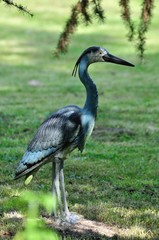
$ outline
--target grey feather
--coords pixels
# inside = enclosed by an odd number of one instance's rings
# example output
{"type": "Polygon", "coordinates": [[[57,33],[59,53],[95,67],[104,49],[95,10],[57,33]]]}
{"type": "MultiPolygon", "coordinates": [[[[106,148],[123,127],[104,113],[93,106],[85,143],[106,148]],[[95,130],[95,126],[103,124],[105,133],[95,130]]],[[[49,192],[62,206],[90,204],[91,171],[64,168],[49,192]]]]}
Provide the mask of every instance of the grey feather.
{"type": "MultiPolygon", "coordinates": [[[[55,155],[62,152],[64,153],[66,149],[71,152],[74,148],[78,147],[79,141],[82,135],[81,116],[81,109],[76,106],[68,106],[61,109],[54,113],[47,119],[42,123],[35,135],[33,139],[30,143],[19,164],[17,169],[15,178],[19,178],[29,172],[29,168],[31,171],[40,165],[44,164],[48,161],[50,156],[55,155]],[[48,158],[48,160],[45,159],[48,158]]],[[[79,146],[80,151],[82,146],[79,146]]]]}

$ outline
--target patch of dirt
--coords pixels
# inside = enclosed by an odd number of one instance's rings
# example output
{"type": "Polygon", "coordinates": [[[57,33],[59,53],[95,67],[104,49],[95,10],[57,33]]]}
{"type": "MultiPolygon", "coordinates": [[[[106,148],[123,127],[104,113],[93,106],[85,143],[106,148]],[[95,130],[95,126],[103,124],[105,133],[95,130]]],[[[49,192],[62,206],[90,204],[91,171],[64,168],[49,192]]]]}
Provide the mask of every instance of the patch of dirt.
{"type": "Polygon", "coordinates": [[[23,217],[24,216],[20,213],[16,211],[9,211],[11,212],[4,213],[4,218],[8,219],[17,220],[21,220],[23,217]]]}
{"type": "MultiPolygon", "coordinates": [[[[43,215],[42,219],[43,218],[47,225],[48,226],[59,234],[60,239],[66,239],[68,236],[68,239],[77,240],[107,240],[109,239],[114,240],[121,239],[120,237],[119,239],[119,234],[120,230],[116,227],[110,226],[104,223],[96,221],[89,220],[80,215],[81,216],[78,215],[79,219],[77,223],[76,224],[62,223],[61,225],[57,223],[54,219],[50,217],[46,214],[46,216],[43,215]]],[[[13,212],[5,213],[4,216],[6,219],[16,221],[21,221],[24,217],[19,213],[15,211],[13,212]]],[[[0,230],[0,238],[1,240],[1,235],[4,239],[6,238],[10,239],[15,233],[10,231],[2,232],[0,230]]]]}
{"type": "Polygon", "coordinates": [[[123,137],[130,138],[134,137],[137,134],[131,130],[124,128],[121,127],[117,128],[111,128],[105,127],[107,128],[100,127],[96,127],[93,132],[92,135],[94,137],[98,140],[101,141],[106,140],[115,141],[113,140],[119,139],[123,137]]]}
{"type": "Polygon", "coordinates": [[[118,231],[118,229],[114,227],[108,225],[101,222],[94,221],[85,219],[84,217],[80,216],[79,221],[75,224],[69,224],[67,223],[59,225],[59,224],[55,222],[52,218],[44,218],[47,224],[52,228],[56,230],[64,237],[69,236],[71,236],[72,239],[92,239],[90,240],[97,239],[97,240],[104,239],[117,239],[118,231]]]}
{"type": "Polygon", "coordinates": [[[18,226],[21,226],[23,218],[22,214],[19,213],[15,211],[9,211],[11,212],[4,213],[2,214],[1,212],[0,221],[0,240],[2,239],[4,240],[8,240],[13,239],[13,238],[18,230],[18,226]]]}

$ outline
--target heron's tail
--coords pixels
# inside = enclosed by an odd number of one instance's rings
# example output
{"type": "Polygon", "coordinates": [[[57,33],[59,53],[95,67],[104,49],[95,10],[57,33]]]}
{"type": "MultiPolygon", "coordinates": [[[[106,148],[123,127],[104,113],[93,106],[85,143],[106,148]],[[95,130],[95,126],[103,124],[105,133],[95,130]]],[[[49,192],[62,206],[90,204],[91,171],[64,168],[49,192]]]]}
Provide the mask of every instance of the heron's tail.
{"type": "Polygon", "coordinates": [[[44,162],[40,162],[35,165],[21,172],[19,172],[17,171],[15,175],[14,180],[16,180],[24,176],[26,176],[25,181],[25,185],[28,185],[30,183],[34,176],[41,166],[42,164],[43,166],[44,162]]]}
{"type": "Polygon", "coordinates": [[[14,180],[20,178],[24,176],[27,178],[31,175],[34,175],[39,169],[39,168],[47,162],[49,161],[49,157],[52,153],[52,148],[49,148],[49,149],[41,151],[34,151],[34,152],[27,150],[24,154],[21,161],[20,162],[18,166],[16,172],[14,180]]]}

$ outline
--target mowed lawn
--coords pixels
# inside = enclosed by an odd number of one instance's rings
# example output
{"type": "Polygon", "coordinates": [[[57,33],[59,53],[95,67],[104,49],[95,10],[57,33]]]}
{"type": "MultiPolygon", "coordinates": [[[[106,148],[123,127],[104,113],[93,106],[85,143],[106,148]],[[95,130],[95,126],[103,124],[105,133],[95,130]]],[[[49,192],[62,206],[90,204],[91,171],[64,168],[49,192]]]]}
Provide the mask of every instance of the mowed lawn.
{"type": "MultiPolygon", "coordinates": [[[[14,221],[8,218],[8,214],[15,211],[19,213],[26,207],[20,201],[21,192],[25,189],[47,193],[51,188],[51,164],[44,166],[28,186],[24,187],[24,179],[13,181],[14,175],[17,165],[36,130],[43,120],[60,107],[71,104],[83,106],[85,99],[85,89],[77,77],[72,77],[71,73],[75,62],[83,50],[92,45],[99,45],[108,49],[111,53],[135,64],[135,68],[101,63],[90,66],[89,72],[99,89],[99,105],[96,126],[92,136],[89,140],[82,155],[77,151],[71,154],[65,163],[65,178],[70,210],[82,214],[85,218],[99,221],[118,228],[118,237],[128,239],[159,239],[159,107],[159,74],[158,19],[159,3],[155,2],[154,16],[147,37],[146,53],[144,63],[141,65],[134,49],[134,45],[126,40],[127,31],[120,16],[120,10],[117,1],[103,1],[106,12],[106,21],[103,25],[94,19],[93,25],[87,26],[81,24],[73,38],[68,53],[58,58],[54,58],[53,53],[59,36],[70,13],[70,7],[74,1],[62,1],[40,0],[34,1],[28,0],[23,3],[36,15],[32,18],[18,12],[12,8],[5,7],[0,3],[1,8],[0,21],[1,26],[0,49],[0,144],[1,148],[0,155],[0,239],[12,239],[16,232],[22,228],[22,221],[14,221]]],[[[133,17],[137,24],[139,20],[140,1],[134,0],[133,5],[133,17]]]]}

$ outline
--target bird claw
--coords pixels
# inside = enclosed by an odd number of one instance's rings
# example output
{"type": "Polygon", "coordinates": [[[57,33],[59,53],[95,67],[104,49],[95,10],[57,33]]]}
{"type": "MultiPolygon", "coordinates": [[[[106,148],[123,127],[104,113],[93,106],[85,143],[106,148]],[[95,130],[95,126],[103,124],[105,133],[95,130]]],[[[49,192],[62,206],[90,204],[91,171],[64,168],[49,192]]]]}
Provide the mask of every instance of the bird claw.
{"type": "Polygon", "coordinates": [[[78,223],[79,219],[79,215],[78,217],[75,213],[69,213],[68,217],[67,215],[66,218],[66,222],[68,222],[70,224],[74,224],[78,223]]]}
{"type": "Polygon", "coordinates": [[[77,223],[78,223],[79,219],[79,216],[74,213],[66,213],[68,214],[64,214],[66,215],[61,217],[55,219],[55,220],[57,224],[62,226],[73,225],[77,223]]]}

